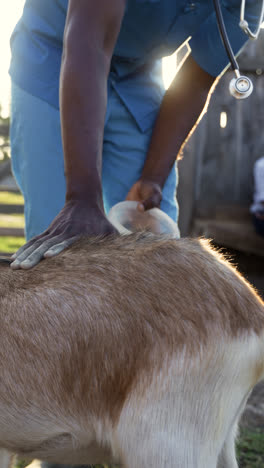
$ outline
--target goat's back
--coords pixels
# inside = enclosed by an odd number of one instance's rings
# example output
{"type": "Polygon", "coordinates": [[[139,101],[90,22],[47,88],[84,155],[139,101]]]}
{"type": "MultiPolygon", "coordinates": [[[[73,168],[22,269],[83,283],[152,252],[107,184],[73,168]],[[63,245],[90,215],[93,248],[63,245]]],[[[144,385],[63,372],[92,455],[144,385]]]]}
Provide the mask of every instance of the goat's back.
{"type": "Polygon", "coordinates": [[[43,415],[42,429],[49,413],[48,433],[51,420],[63,426],[63,420],[75,424],[76,418],[85,423],[89,408],[89,416],[107,415],[110,421],[117,420],[127,397],[139,380],[161,367],[168,355],[176,354],[184,348],[191,354],[222,336],[234,339],[246,333],[261,334],[264,324],[263,303],[252,288],[221,255],[212,249],[206,241],[185,239],[177,240],[145,234],[99,240],[83,240],[57,257],[43,261],[31,271],[13,271],[5,265],[0,265],[1,284],[0,289],[0,376],[0,402],[5,402],[10,414],[14,413],[14,426],[23,432],[29,402],[36,410],[36,433],[43,415]],[[19,410],[22,419],[16,418],[19,410]]]}

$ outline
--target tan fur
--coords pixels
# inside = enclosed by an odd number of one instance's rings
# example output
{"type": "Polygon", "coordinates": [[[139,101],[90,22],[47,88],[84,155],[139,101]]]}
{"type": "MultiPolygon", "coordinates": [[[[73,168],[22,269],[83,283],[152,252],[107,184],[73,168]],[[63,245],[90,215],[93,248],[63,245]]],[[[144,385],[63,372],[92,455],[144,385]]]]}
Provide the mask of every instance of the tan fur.
{"type": "MultiPolygon", "coordinates": [[[[225,441],[233,430],[250,390],[264,375],[264,304],[252,288],[226,260],[203,240],[177,240],[149,235],[132,235],[127,237],[92,241],[83,240],[54,259],[46,260],[30,271],[12,271],[6,264],[0,266],[0,445],[9,450],[26,456],[67,463],[123,462],[132,468],[134,461],[144,466],[143,455],[151,458],[148,446],[141,457],[139,445],[147,433],[147,441],[151,440],[147,426],[141,435],[139,428],[154,417],[152,433],[164,422],[164,430],[168,428],[167,439],[181,437],[179,428],[175,430],[170,417],[175,405],[175,428],[180,419],[182,427],[188,420],[188,434],[193,434],[195,448],[199,447],[188,411],[197,412],[197,434],[207,411],[214,413],[206,404],[215,405],[214,428],[204,438],[210,437],[215,430],[215,438],[208,446],[206,462],[195,463],[185,454],[177,467],[215,467],[219,455],[218,467],[236,467],[231,445],[225,441]],[[233,386],[239,401],[230,400],[230,421],[224,407],[226,384],[233,386]],[[199,399],[204,413],[198,411],[199,399]],[[228,445],[228,454],[220,451],[228,445]],[[160,404],[160,413],[154,414],[160,404]],[[219,402],[223,397],[223,409],[219,402]],[[228,465],[227,457],[233,460],[228,465]]],[[[166,455],[165,442],[156,458],[160,466],[170,466],[167,458],[180,456],[178,452],[166,455]]],[[[169,451],[178,446],[175,441],[169,451]]],[[[155,450],[153,444],[151,453],[154,458],[155,450]]],[[[156,466],[154,461],[146,464],[156,466]]]]}

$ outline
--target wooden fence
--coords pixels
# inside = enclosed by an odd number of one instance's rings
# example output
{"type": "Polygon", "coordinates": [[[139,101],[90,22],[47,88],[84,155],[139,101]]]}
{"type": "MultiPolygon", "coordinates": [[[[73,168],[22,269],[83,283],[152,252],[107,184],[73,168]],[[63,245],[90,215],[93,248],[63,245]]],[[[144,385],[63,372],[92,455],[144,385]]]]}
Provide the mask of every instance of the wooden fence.
{"type": "Polygon", "coordinates": [[[264,241],[254,233],[249,214],[249,206],[252,201],[253,189],[253,163],[260,157],[264,155],[264,30],[258,41],[248,43],[239,60],[241,68],[241,72],[250,76],[254,84],[254,92],[248,99],[240,101],[233,98],[230,94],[228,88],[233,74],[230,70],[223,76],[211,100],[208,111],[184,151],[184,159],[179,162],[180,182],[178,192],[178,196],[180,207],[180,227],[182,235],[203,235],[214,238],[218,242],[224,245],[254,253],[264,255],[264,241]]]}
{"type": "MultiPolygon", "coordinates": [[[[0,192],[19,193],[19,189],[18,188],[13,180],[11,169],[11,164],[9,159],[7,159],[3,161],[1,161],[0,167],[0,192]]],[[[23,214],[24,210],[24,206],[21,204],[0,202],[0,216],[4,217],[7,215],[23,214]]],[[[24,237],[24,230],[23,228],[7,226],[0,226],[0,237],[24,237]]],[[[1,143],[0,148],[2,150],[9,149],[9,143],[8,138],[9,132],[9,128],[8,124],[0,123],[0,137],[4,138],[4,143],[1,143]]],[[[0,254],[2,256],[10,256],[10,254],[1,251],[0,254]]]]}

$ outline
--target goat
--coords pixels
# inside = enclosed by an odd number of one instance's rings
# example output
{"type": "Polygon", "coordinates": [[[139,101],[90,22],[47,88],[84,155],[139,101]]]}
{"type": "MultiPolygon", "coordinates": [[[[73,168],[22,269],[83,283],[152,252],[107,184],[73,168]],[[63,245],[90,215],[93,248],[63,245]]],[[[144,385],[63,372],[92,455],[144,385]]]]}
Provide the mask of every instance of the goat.
{"type": "MultiPolygon", "coordinates": [[[[31,271],[11,270],[5,263],[0,265],[0,446],[11,453],[18,453],[24,458],[36,458],[51,462],[73,464],[120,463],[129,468],[237,468],[234,445],[238,421],[252,388],[264,377],[264,304],[246,280],[205,240],[177,239],[149,234],[132,235],[101,239],[82,239],[57,257],[43,261],[31,271]]],[[[8,462],[3,461],[0,467],[7,468],[8,462]]]]}

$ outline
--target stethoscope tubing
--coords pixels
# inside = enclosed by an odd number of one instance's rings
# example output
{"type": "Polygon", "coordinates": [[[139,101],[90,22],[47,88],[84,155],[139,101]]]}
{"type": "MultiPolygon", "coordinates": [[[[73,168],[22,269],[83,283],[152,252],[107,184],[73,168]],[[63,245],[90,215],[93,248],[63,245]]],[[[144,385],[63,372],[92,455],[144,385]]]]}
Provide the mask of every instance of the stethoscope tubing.
{"type": "Polygon", "coordinates": [[[227,32],[225,26],[221,8],[219,0],[213,0],[215,9],[218,26],[220,33],[220,35],[227,53],[229,59],[231,64],[232,69],[235,71],[239,71],[239,66],[232,49],[231,45],[229,41],[227,32]]]}

